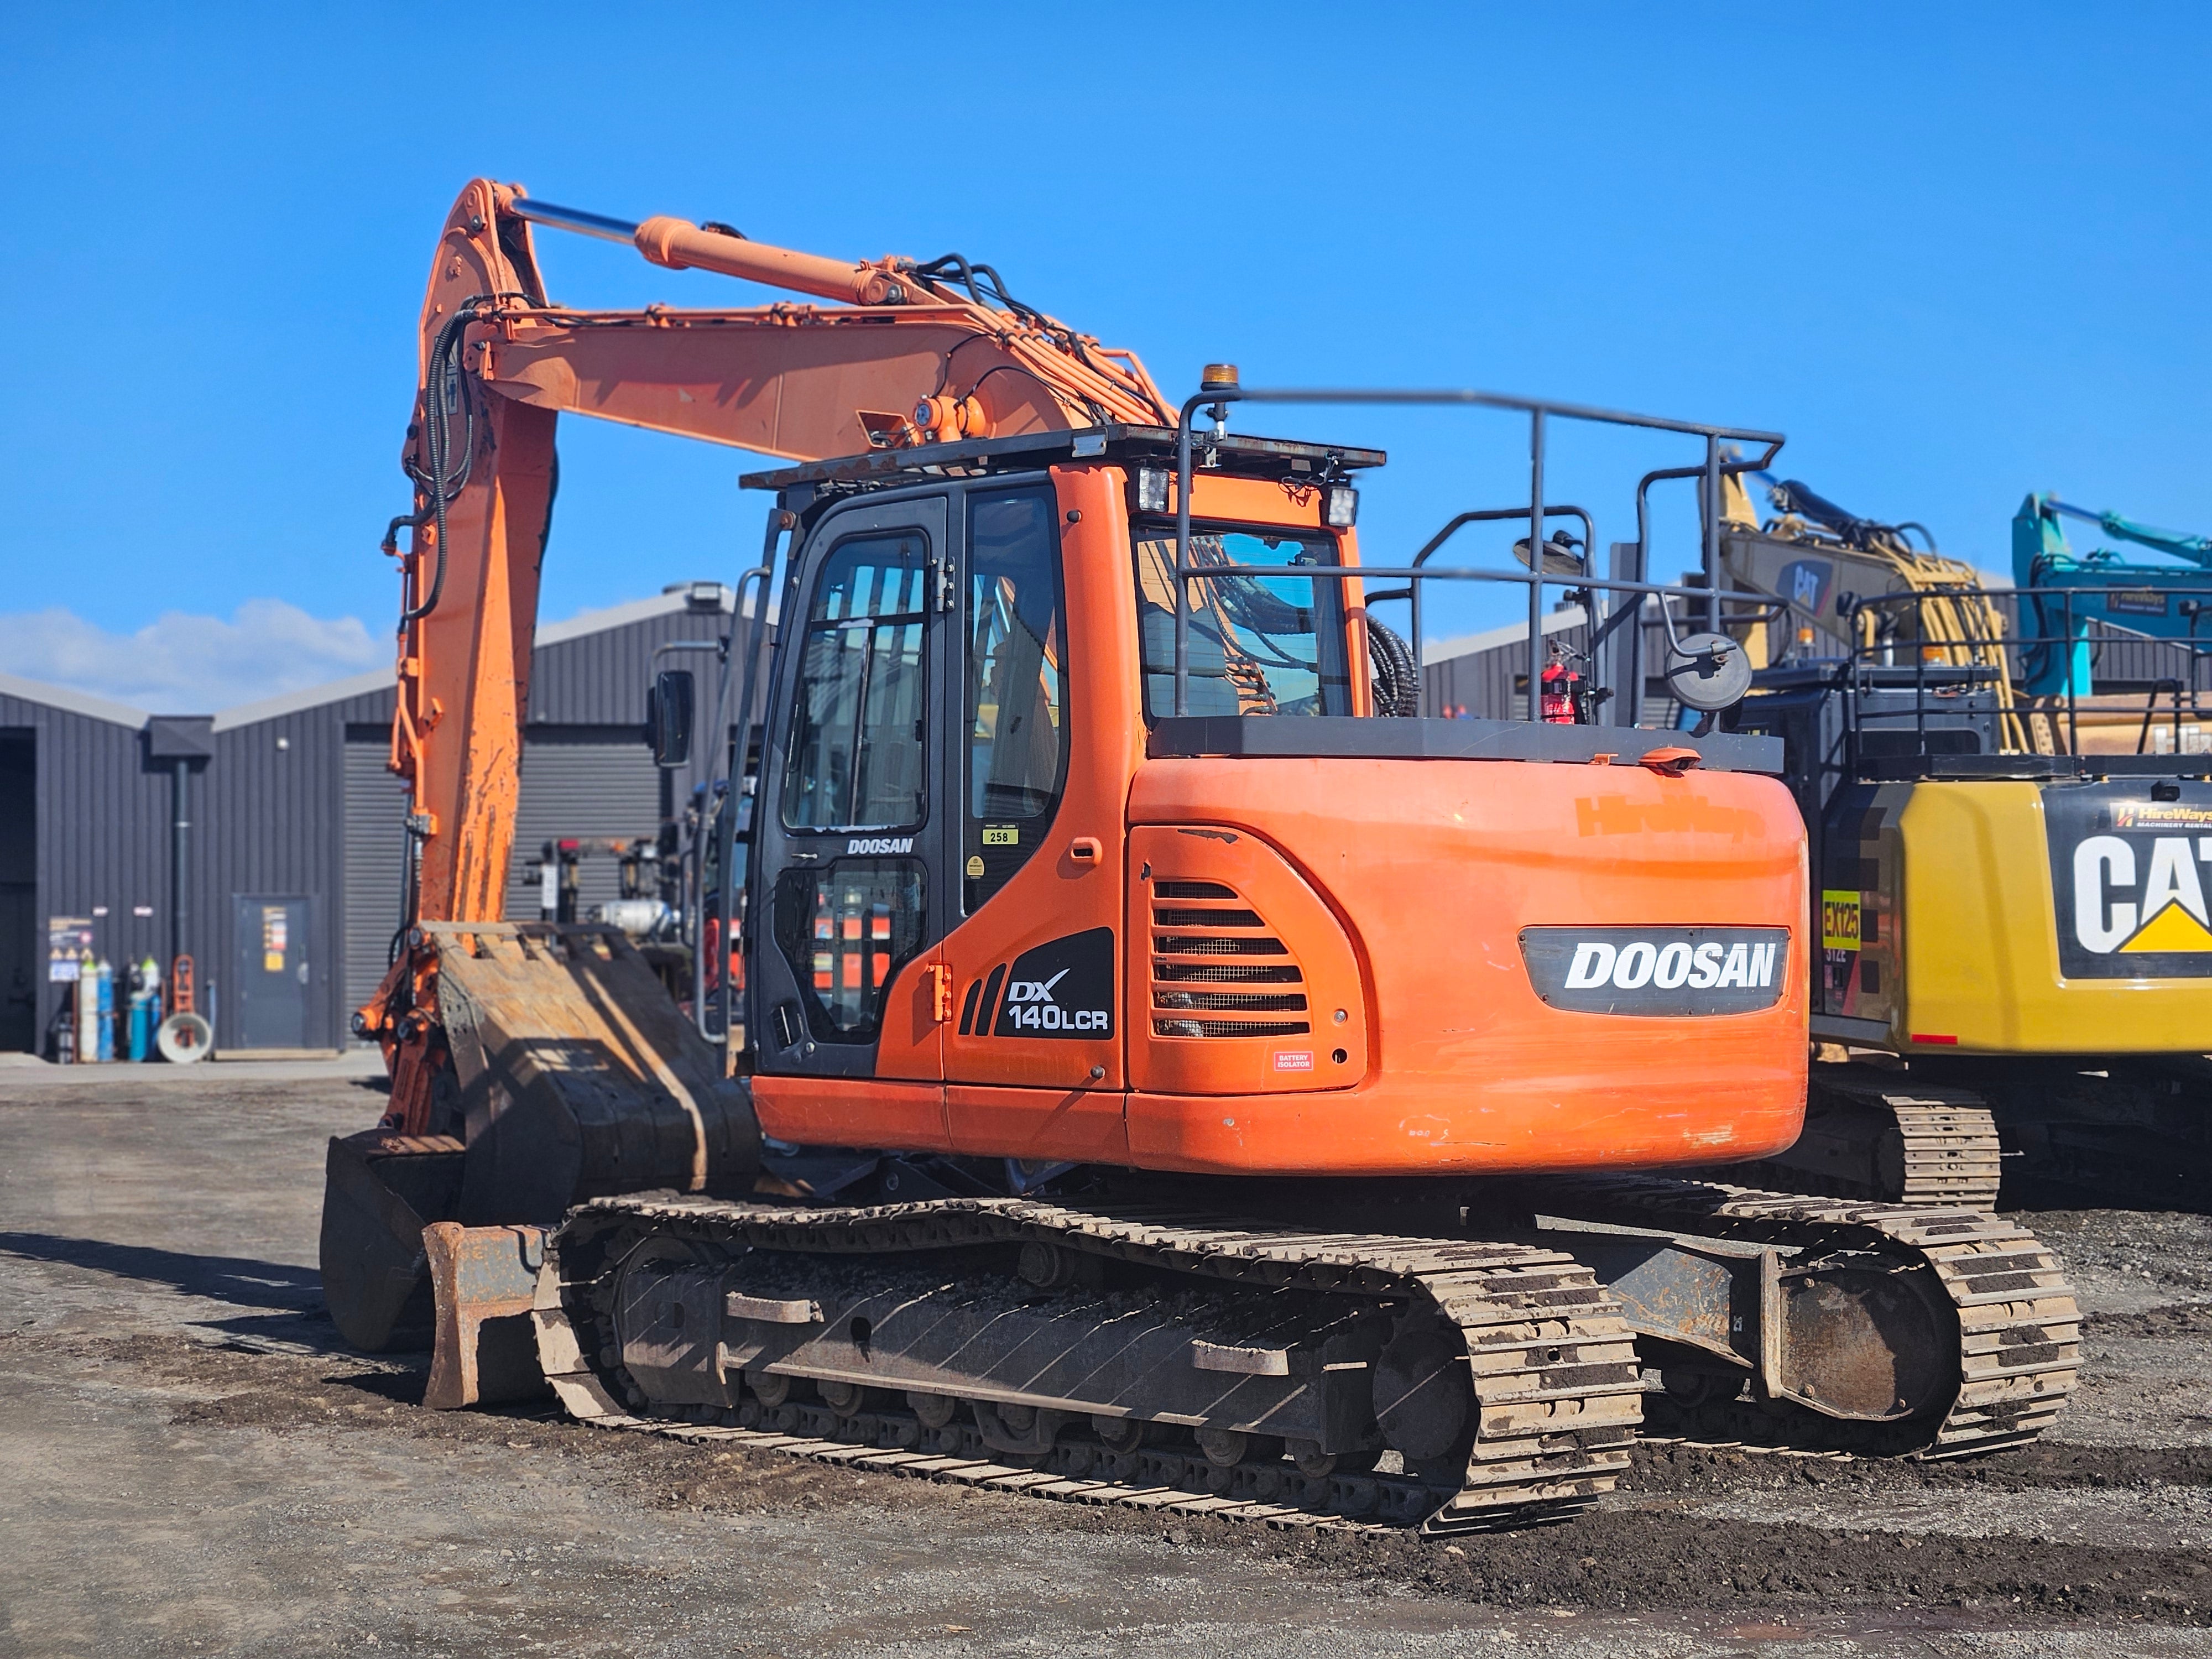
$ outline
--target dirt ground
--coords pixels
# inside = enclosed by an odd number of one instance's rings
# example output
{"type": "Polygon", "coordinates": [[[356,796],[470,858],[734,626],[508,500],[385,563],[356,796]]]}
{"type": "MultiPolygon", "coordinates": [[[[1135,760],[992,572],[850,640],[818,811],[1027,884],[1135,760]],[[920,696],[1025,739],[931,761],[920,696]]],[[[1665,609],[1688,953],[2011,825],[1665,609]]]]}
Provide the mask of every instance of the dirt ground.
{"type": "Polygon", "coordinates": [[[2087,1314],[2086,1382],[2058,1434],[2032,1450],[1966,1464],[1919,1466],[1786,1459],[1680,1446],[1643,1448],[1628,1488],[1581,1520],[1528,1534],[1457,1540],[1349,1539],[1062,1505],[579,1426],[550,1412],[439,1415],[420,1410],[421,1371],[344,1352],[322,1314],[313,1261],[325,1139],[370,1123],[382,1103],[356,1065],[0,1072],[0,1656],[362,1652],[434,1655],[1328,1655],[1359,1652],[1551,1656],[2212,1655],[2212,1220],[2189,1214],[2048,1210],[2029,1218],[2073,1267],[2087,1314]]]}

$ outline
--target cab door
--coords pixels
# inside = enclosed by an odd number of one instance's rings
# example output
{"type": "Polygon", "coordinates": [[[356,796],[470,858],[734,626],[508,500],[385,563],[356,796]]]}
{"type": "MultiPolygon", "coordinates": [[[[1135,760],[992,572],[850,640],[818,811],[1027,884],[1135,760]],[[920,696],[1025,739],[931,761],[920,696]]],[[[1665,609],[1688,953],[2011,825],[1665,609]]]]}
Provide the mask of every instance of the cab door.
{"type": "Polygon", "coordinates": [[[1098,527],[1089,559],[1066,556],[1086,514],[1069,503],[1078,483],[1044,478],[1003,487],[969,486],[960,506],[965,535],[957,614],[958,684],[947,683],[946,715],[958,748],[945,811],[957,837],[959,919],[942,949],[956,1007],[945,1035],[948,1127],[957,1152],[1025,1161],[1125,1161],[1122,1042],[1118,1026],[1122,817],[1131,751],[1115,695],[1134,652],[1110,622],[1128,608],[1126,544],[1109,532],[1103,488],[1084,497],[1098,527]]]}
{"type": "Polygon", "coordinates": [[[785,596],[775,688],[768,718],[754,843],[748,1028],[755,1036],[757,1103],[764,1131],[778,1139],[809,1144],[940,1150],[948,1146],[943,1108],[942,1016],[949,996],[937,947],[957,902],[947,838],[958,836],[957,804],[945,799],[948,740],[943,720],[958,551],[949,538],[947,502],[942,495],[851,506],[827,514],[810,533],[785,596]]]}

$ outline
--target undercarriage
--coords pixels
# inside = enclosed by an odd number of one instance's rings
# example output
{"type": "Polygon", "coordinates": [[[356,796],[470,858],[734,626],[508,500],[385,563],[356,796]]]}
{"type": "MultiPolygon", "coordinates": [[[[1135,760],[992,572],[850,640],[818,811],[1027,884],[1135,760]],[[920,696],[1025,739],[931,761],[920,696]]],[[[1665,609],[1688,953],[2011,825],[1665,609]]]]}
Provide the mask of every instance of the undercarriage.
{"type": "Polygon", "coordinates": [[[1829,1202],[1711,1184],[1636,1177],[1422,1192],[1375,1212],[1420,1231],[1321,1231],[1271,1218],[1289,1195],[1183,1186],[1168,1204],[1091,1191],[1060,1200],[979,1199],[817,1208],[652,1195],[599,1199],[574,1212],[505,1287],[510,1322],[526,1285],[544,1374],[569,1411],[592,1422],[769,1436],[781,1448],[944,1478],[1006,1481],[1043,1495],[1448,1531],[1529,1524],[1571,1514],[1614,1486],[1640,1430],[1825,1453],[1948,1457],[2026,1443],[2055,1419],[2073,1384],[2078,1318],[2059,1263],[2017,1227],[1972,1211],[1829,1202]],[[1243,1196],[1248,1213],[1192,1202],[1243,1196]]]}

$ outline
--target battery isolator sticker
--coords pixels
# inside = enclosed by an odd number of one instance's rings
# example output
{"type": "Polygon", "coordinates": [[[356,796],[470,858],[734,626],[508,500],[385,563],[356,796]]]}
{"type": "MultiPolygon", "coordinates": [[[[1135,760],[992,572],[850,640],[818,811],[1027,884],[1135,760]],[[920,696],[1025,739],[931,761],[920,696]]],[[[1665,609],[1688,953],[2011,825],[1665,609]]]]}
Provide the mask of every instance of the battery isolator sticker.
{"type": "Polygon", "coordinates": [[[2042,793],[2061,970],[2069,978],[2212,977],[2212,910],[2208,910],[2208,890],[2212,885],[2212,789],[2197,783],[2181,783],[2190,799],[2153,799],[2154,783],[2145,781],[2046,788],[2042,793]]]}

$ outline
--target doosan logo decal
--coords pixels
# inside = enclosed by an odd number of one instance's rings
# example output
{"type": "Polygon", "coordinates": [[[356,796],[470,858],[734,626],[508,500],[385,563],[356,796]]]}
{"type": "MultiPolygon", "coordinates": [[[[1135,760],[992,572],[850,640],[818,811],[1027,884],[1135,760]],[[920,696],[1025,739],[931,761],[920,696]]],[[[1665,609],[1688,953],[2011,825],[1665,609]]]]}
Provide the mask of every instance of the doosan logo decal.
{"type": "Polygon", "coordinates": [[[1650,985],[1664,990],[1686,986],[1699,989],[1723,987],[1765,988],[1771,984],[1778,945],[1773,943],[1753,944],[1740,940],[1729,945],[1710,940],[1695,945],[1681,939],[1662,945],[1649,939],[1637,939],[1620,946],[1604,940],[1585,940],[1577,944],[1563,984],[1566,989],[1585,989],[1607,984],[1630,991],[1650,985]]]}
{"type": "Polygon", "coordinates": [[[904,854],[911,853],[915,838],[911,836],[903,837],[855,837],[848,839],[846,853],[848,856],[904,854]]]}
{"type": "Polygon", "coordinates": [[[1790,929],[1782,927],[1530,927],[1521,931],[1520,945],[1532,988],[1550,1007],[1580,1013],[1668,1018],[1715,1016],[1759,1012],[1778,1003],[1789,975],[1790,929]]]}

